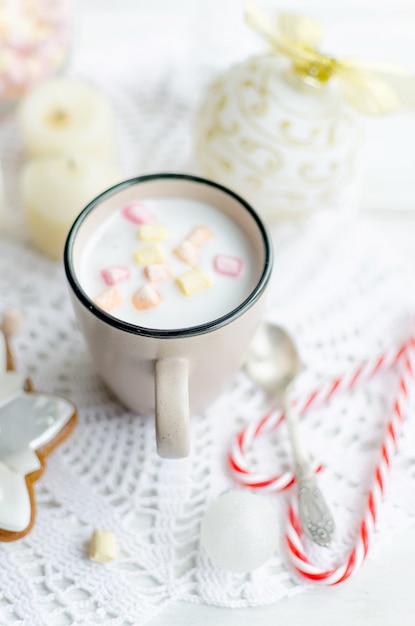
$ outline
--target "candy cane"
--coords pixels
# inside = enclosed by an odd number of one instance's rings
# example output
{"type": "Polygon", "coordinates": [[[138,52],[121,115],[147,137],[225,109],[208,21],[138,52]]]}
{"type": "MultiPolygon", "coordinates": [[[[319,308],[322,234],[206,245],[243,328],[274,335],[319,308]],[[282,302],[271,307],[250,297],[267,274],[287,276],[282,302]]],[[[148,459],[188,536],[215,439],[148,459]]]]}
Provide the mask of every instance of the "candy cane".
{"type": "Polygon", "coordinates": [[[415,345],[415,340],[412,336],[408,341],[404,343],[396,350],[390,350],[360,365],[350,372],[336,378],[329,382],[325,385],[315,390],[296,402],[297,409],[301,415],[311,408],[325,403],[334,395],[340,392],[350,390],[362,382],[367,382],[375,375],[393,368],[399,361],[410,347],[415,345]]]}
{"type": "MultiPolygon", "coordinates": [[[[398,350],[385,353],[358,367],[352,372],[340,378],[336,378],[327,385],[314,391],[296,403],[301,413],[305,413],[317,404],[322,404],[340,391],[352,388],[362,381],[403,362],[398,384],[398,389],[380,451],[380,459],[375,469],[373,484],[368,496],[365,511],[359,526],[359,534],[355,545],[346,561],[336,568],[328,570],[321,569],[308,558],[304,544],[298,515],[296,498],[292,498],[289,506],[286,533],[285,537],[291,562],[297,573],[309,580],[327,585],[335,585],[345,580],[360,567],[367,555],[374,533],[379,508],[384,491],[385,481],[391,465],[391,458],[396,447],[396,442],[408,399],[408,387],[414,376],[414,368],[411,364],[415,346],[415,341],[412,336],[409,341],[402,345],[398,350]]],[[[255,438],[276,428],[282,422],[284,415],[280,412],[270,411],[266,416],[254,421],[244,430],[238,434],[232,446],[229,456],[230,469],[236,481],[241,485],[268,491],[277,491],[286,488],[294,483],[295,478],[292,472],[277,475],[255,474],[250,472],[245,454],[255,438]]],[[[317,465],[314,471],[319,471],[322,467],[317,465]]]]}
{"type": "MultiPolygon", "coordinates": [[[[272,475],[252,472],[247,457],[247,452],[251,447],[257,437],[273,431],[285,420],[281,410],[270,410],[266,415],[254,420],[244,429],[239,432],[232,444],[228,459],[231,472],[236,482],[243,486],[261,489],[267,492],[276,492],[290,487],[295,482],[295,477],[292,471],[287,471],[281,474],[272,475]]],[[[415,347],[415,340],[412,336],[408,341],[400,345],[398,349],[392,349],[356,367],[352,371],[333,379],[324,385],[306,394],[302,397],[293,399],[293,404],[295,404],[300,415],[304,415],[311,409],[322,405],[331,399],[334,395],[343,391],[348,391],[362,383],[370,380],[374,375],[388,370],[396,365],[409,348],[415,347]]],[[[321,471],[322,466],[314,463],[314,471],[321,471]]]]}

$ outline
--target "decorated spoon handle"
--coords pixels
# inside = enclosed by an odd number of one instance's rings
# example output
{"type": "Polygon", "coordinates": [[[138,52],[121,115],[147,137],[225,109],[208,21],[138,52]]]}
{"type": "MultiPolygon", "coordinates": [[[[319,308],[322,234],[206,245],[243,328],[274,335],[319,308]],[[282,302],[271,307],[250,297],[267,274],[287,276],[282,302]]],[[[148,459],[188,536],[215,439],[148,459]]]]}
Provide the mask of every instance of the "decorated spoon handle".
{"type": "Polygon", "coordinates": [[[331,541],[334,531],[334,521],[323,496],[317,484],[308,453],[300,433],[298,415],[286,396],[284,404],[285,416],[287,422],[293,454],[295,460],[299,507],[299,517],[303,531],[318,545],[327,546],[331,541]]]}
{"type": "Polygon", "coordinates": [[[300,463],[296,465],[299,511],[299,517],[303,531],[316,543],[322,546],[326,546],[331,542],[334,531],[334,522],[332,516],[324,498],[317,484],[315,477],[308,463],[304,465],[300,463]]]}

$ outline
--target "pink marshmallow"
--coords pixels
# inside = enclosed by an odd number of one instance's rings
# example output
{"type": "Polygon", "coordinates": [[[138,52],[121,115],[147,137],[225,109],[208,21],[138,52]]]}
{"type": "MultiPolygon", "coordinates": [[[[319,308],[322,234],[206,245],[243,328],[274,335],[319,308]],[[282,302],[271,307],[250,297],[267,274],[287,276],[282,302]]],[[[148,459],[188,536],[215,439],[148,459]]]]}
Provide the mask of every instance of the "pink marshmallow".
{"type": "Polygon", "coordinates": [[[169,278],[173,275],[173,271],[169,265],[160,263],[155,263],[153,264],[149,264],[144,267],[144,273],[150,282],[160,282],[169,278]]]}
{"type": "Polygon", "coordinates": [[[217,254],[214,259],[214,268],[217,273],[228,276],[237,277],[239,276],[242,270],[242,266],[243,264],[242,259],[235,257],[227,255],[217,254]]]}
{"type": "Polygon", "coordinates": [[[130,276],[130,272],[128,268],[123,266],[113,266],[101,270],[101,275],[105,283],[110,286],[114,285],[120,282],[129,278],[130,276]]]}
{"type": "Polygon", "coordinates": [[[195,228],[191,232],[186,239],[196,247],[200,247],[206,243],[210,239],[213,237],[213,233],[205,226],[199,226],[195,228]]]}
{"type": "Polygon", "coordinates": [[[125,218],[132,222],[136,224],[146,224],[154,220],[154,217],[142,203],[138,202],[133,202],[123,208],[122,213],[125,218]]]}
{"type": "Polygon", "coordinates": [[[135,308],[139,310],[145,310],[154,307],[158,306],[161,302],[161,297],[159,293],[153,286],[149,284],[145,284],[134,293],[132,297],[132,302],[135,308]]]}
{"type": "Polygon", "coordinates": [[[123,298],[120,292],[114,287],[108,287],[94,298],[94,302],[101,308],[106,311],[110,311],[121,304],[123,298]]]}
{"type": "Polygon", "coordinates": [[[190,241],[184,240],[174,251],[177,257],[185,263],[189,265],[193,266],[197,264],[199,260],[199,254],[197,249],[190,241]]]}

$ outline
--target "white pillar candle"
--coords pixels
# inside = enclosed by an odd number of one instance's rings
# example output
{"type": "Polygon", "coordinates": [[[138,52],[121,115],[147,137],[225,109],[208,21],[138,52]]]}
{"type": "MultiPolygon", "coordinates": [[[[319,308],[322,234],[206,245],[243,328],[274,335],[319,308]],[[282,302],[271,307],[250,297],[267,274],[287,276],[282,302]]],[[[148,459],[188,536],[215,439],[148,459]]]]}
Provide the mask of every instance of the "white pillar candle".
{"type": "Polygon", "coordinates": [[[75,218],[88,202],[105,189],[122,180],[122,174],[109,161],[84,154],[73,157],[58,156],[38,158],[27,162],[23,168],[21,175],[20,189],[26,224],[29,233],[39,251],[53,259],[58,260],[62,258],[64,243],[69,230],[75,218]]]}
{"type": "Polygon", "coordinates": [[[113,112],[108,99],[96,89],[86,84],[66,78],[58,78],[43,83],[28,94],[21,103],[18,117],[27,153],[31,156],[41,156],[53,154],[68,154],[85,152],[103,157],[113,158],[115,147],[115,133],[113,112]]]}

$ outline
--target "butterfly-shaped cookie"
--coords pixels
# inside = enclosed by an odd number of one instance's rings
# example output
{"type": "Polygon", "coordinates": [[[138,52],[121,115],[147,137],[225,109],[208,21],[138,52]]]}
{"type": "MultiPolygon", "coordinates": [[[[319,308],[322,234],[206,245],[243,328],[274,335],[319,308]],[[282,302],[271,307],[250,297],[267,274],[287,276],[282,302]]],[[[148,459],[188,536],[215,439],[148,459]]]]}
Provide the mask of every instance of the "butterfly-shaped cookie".
{"type": "Polygon", "coordinates": [[[45,464],[45,457],[69,435],[76,423],[76,408],[72,403],[60,396],[36,392],[31,389],[31,383],[20,373],[10,370],[10,353],[4,336],[0,331],[0,541],[11,541],[21,538],[31,530],[35,519],[34,483],[42,474],[45,464]]]}

